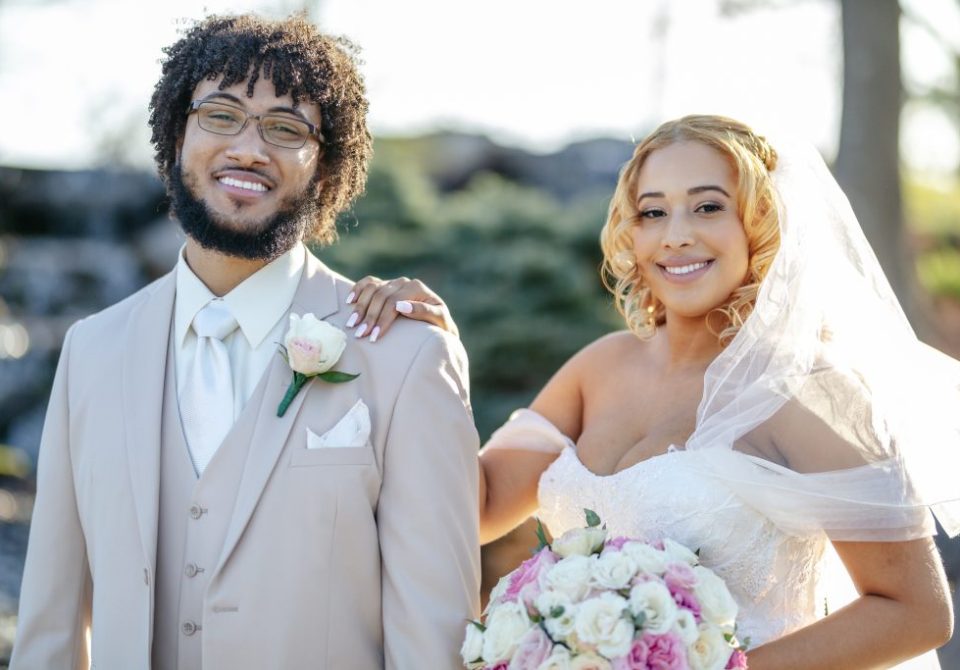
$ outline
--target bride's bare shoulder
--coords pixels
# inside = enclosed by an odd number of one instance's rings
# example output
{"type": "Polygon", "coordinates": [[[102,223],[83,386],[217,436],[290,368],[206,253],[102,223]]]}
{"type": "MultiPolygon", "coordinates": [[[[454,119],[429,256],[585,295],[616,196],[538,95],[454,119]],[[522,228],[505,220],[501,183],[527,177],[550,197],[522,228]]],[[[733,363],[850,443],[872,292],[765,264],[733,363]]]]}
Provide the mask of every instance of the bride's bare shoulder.
{"type": "Polygon", "coordinates": [[[607,365],[611,364],[620,365],[634,363],[649,357],[652,347],[653,340],[642,340],[630,331],[624,330],[611,333],[597,339],[581,349],[575,357],[590,365],[607,365]]]}

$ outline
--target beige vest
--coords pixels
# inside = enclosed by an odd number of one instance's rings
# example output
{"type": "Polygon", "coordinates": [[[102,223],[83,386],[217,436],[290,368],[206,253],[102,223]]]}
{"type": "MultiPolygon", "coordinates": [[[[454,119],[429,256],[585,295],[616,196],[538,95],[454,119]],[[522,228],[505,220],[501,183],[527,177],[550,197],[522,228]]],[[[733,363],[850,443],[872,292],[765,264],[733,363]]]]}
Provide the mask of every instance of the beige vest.
{"type": "Polygon", "coordinates": [[[167,359],[161,425],[159,510],[152,669],[157,670],[198,670],[202,664],[203,621],[206,614],[204,600],[210,577],[218,563],[237,495],[262,397],[264,384],[259,384],[230,431],[199,479],[194,469],[183,432],[176,389],[173,338],[167,359]]]}

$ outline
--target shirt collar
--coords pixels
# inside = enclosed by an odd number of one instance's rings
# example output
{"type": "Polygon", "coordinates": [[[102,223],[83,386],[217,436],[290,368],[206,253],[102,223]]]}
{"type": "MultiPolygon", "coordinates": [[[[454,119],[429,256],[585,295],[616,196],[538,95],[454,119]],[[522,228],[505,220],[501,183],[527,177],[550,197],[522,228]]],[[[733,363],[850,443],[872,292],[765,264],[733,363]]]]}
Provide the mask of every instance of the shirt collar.
{"type": "MultiPolygon", "coordinates": [[[[223,299],[252,349],[257,348],[289,309],[299,284],[305,263],[306,251],[303,243],[298,243],[294,247],[253,274],[225,295],[223,299]]],[[[196,313],[216,297],[187,265],[183,249],[180,251],[176,271],[175,337],[177,345],[182,346],[196,313]]]]}

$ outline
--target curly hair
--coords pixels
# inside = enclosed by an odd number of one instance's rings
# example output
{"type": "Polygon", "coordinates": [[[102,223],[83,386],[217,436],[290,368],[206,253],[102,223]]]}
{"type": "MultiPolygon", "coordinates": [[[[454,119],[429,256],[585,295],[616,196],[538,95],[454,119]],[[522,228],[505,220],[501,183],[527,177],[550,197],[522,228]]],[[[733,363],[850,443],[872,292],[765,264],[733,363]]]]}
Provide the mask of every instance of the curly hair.
{"type": "Polygon", "coordinates": [[[308,240],[327,245],[337,239],[335,218],[364,192],[369,159],[372,153],[372,139],[365,122],[368,106],[363,79],[358,70],[357,47],[345,38],[323,35],[300,13],[281,20],[271,20],[249,14],[234,16],[208,16],[189,27],[178,41],[164,49],[161,78],[156,85],[149,106],[152,137],[158,171],[169,193],[171,173],[178,159],[178,145],[184,135],[187,119],[186,112],[196,86],[203,80],[213,81],[221,76],[220,90],[246,81],[248,96],[252,97],[255,85],[261,75],[273,83],[277,97],[290,93],[295,106],[305,100],[319,106],[323,138],[322,153],[315,177],[324,183],[317,196],[317,216],[307,231],[308,240]]]}
{"type": "Polygon", "coordinates": [[[732,340],[753,309],[759,288],[779,248],[779,199],[770,174],[776,168],[777,154],[767,141],[742,123],[725,117],[706,115],[691,115],[664,123],[638,145],[631,158],[622,168],[600,237],[604,258],[600,271],[604,284],[614,297],[616,306],[632,332],[644,339],[652,337],[657,327],[665,322],[665,308],[652,294],[643,278],[636,262],[631,233],[639,215],[637,204],[637,183],[640,170],[652,152],[678,142],[694,141],[715,149],[729,160],[737,177],[737,207],[748,241],[748,271],[743,284],[733,292],[727,301],[706,315],[706,324],[724,346],[732,340]]]}

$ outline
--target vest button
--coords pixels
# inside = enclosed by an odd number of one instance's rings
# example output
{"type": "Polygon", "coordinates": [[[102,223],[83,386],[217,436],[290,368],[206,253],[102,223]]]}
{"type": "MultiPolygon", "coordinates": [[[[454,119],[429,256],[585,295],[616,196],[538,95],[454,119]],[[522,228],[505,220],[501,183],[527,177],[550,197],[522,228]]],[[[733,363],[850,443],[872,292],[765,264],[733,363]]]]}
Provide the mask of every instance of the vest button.
{"type": "Polygon", "coordinates": [[[184,635],[189,636],[193,635],[200,630],[200,626],[191,621],[187,621],[182,624],[182,631],[184,635]]]}
{"type": "Polygon", "coordinates": [[[204,511],[198,504],[194,504],[190,506],[189,511],[190,517],[195,520],[200,518],[204,511]]]}
{"type": "Polygon", "coordinates": [[[200,570],[194,563],[188,563],[185,568],[185,575],[190,578],[192,578],[196,576],[200,570]]]}

